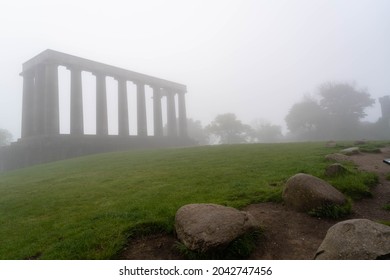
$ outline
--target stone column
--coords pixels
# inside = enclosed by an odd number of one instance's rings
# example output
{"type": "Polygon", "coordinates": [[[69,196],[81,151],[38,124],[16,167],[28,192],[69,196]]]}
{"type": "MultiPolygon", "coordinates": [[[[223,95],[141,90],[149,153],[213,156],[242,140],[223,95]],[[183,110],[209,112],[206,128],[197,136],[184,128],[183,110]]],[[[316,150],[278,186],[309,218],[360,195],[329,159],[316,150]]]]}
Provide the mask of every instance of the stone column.
{"type": "Polygon", "coordinates": [[[70,135],[84,135],[83,107],[82,88],[82,78],[81,69],[74,67],[68,67],[71,73],[71,83],[70,106],[70,135]]]}
{"type": "Polygon", "coordinates": [[[118,135],[123,136],[128,136],[129,134],[129,119],[128,108],[127,87],[127,81],[123,78],[117,78],[118,84],[118,135]]]}
{"type": "Polygon", "coordinates": [[[179,123],[179,136],[184,138],[188,137],[187,126],[186,106],[185,101],[185,92],[180,92],[178,95],[179,123]]]}
{"type": "Polygon", "coordinates": [[[34,73],[30,72],[24,72],[21,74],[23,77],[23,86],[22,109],[22,115],[21,136],[23,138],[28,137],[34,135],[34,124],[35,120],[34,109],[34,73]]]}
{"type": "Polygon", "coordinates": [[[390,119],[390,96],[384,96],[380,98],[379,97],[379,101],[381,105],[382,118],[385,119],[390,119]]]}
{"type": "Polygon", "coordinates": [[[175,93],[172,91],[167,91],[167,133],[169,137],[177,137],[177,126],[176,117],[175,98],[175,93]]]}
{"type": "Polygon", "coordinates": [[[45,88],[46,76],[46,69],[44,64],[38,64],[35,68],[35,73],[34,96],[33,106],[34,110],[34,124],[33,128],[34,132],[34,135],[42,136],[46,134],[45,128],[46,104],[46,92],[45,88]]]}
{"type": "Polygon", "coordinates": [[[142,83],[138,82],[136,83],[137,89],[137,132],[138,136],[147,136],[147,123],[146,112],[145,91],[145,85],[142,83]]]}
{"type": "Polygon", "coordinates": [[[46,95],[46,114],[45,118],[46,128],[46,135],[59,135],[59,98],[58,75],[58,65],[53,63],[47,63],[46,66],[46,83],[45,87],[46,95]]]}
{"type": "Polygon", "coordinates": [[[153,88],[153,103],[154,123],[154,136],[159,137],[163,136],[163,128],[162,117],[161,98],[161,91],[159,87],[155,86],[153,88]]]}
{"type": "Polygon", "coordinates": [[[108,123],[107,106],[106,83],[106,77],[104,74],[100,73],[95,73],[96,79],[96,135],[101,136],[109,135],[108,134],[108,123]]]}

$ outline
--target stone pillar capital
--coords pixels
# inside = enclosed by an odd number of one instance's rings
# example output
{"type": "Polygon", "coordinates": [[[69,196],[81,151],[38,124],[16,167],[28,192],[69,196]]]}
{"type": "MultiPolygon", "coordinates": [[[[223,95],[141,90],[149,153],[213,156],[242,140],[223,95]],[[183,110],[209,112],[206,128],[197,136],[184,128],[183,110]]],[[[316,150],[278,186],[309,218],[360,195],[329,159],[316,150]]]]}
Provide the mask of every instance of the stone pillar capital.
{"type": "Polygon", "coordinates": [[[137,80],[132,80],[131,82],[137,86],[145,86],[145,83],[141,81],[137,80]]]}
{"type": "Polygon", "coordinates": [[[154,84],[150,84],[149,86],[154,90],[161,90],[162,87],[154,84]]]}
{"type": "Polygon", "coordinates": [[[81,72],[83,71],[82,67],[81,67],[77,65],[64,65],[68,70],[73,72],[73,71],[77,72],[81,72]]]}
{"type": "Polygon", "coordinates": [[[119,81],[123,81],[127,82],[127,78],[122,76],[113,76],[113,79],[119,82],[119,81]]]}
{"type": "Polygon", "coordinates": [[[176,93],[174,89],[170,88],[162,88],[161,92],[163,96],[175,96],[176,93]]]}
{"type": "Polygon", "coordinates": [[[90,73],[95,76],[96,78],[100,77],[98,78],[105,78],[106,76],[107,75],[102,72],[99,72],[95,71],[90,73]]]}

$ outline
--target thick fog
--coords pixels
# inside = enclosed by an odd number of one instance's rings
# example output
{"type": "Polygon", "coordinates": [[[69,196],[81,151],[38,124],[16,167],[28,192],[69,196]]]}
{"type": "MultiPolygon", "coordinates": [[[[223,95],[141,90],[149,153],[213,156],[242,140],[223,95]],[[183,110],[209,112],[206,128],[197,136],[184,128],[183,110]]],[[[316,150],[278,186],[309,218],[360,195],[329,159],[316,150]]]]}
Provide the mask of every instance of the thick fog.
{"type": "MultiPolygon", "coordinates": [[[[2,1],[0,15],[0,127],[9,130],[13,135],[15,140],[20,137],[22,82],[21,72],[23,63],[44,50],[51,49],[187,85],[188,93],[186,99],[188,117],[208,125],[218,114],[235,113],[245,124],[260,119],[285,127],[284,119],[293,104],[300,101],[305,94],[315,94],[318,86],[326,82],[356,82],[357,86],[365,88],[377,102],[368,112],[367,120],[376,121],[381,113],[377,98],[390,94],[390,1],[384,0],[239,0],[235,1],[217,0],[179,0],[81,1],[75,0],[53,1],[47,0],[2,1]]],[[[66,93],[69,89],[69,76],[64,67],[60,67],[61,129],[65,134],[69,126],[67,107],[69,103],[66,93]]],[[[87,125],[94,120],[86,116],[86,131],[93,133],[93,127],[87,125]]],[[[108,94],[109,107],[117,101],[115,94],[108,94]]],[[[108,85],[115,93],[116,82],[107,80],[108,85]]],[[[114,123],[111,133],[115,133],[115,121],[112,116],[110,120],[114,123]]],[[[92,86],[84,92],[89,95],[94,90],[92,86]]],[[[93,113],[93,106],[85,111],[93,113]]]]}

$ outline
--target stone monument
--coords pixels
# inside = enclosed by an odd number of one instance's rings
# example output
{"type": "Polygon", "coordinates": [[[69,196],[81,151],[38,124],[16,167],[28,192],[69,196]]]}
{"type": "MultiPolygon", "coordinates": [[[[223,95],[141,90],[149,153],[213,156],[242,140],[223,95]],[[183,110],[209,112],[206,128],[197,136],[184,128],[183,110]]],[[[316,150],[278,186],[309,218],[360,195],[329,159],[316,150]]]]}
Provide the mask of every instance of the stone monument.
{"type": "Polygon", "coordinates": [[[86,59],[48,49],[24,63],[21,75],[23,79],[23,86],[21,138],[16,142],[0,150],[0,171],[18,168],[35,164],[101,152],[117,151],[136,148],[150,148],[194,145],[194,142],[188,137],[185,95],[187,90],[185,85],[86,59]],[[90,72],[95,76],[96,86],[96,135],[88,135],[84,133],[82,78],[82,71],[90,72]],[[58,66],[65,66],[70,72],[70,134],[60,134],[59,93],[58,66]],[[112,77],[117,81],[118,95],[118,135],[108,135],[107,98],[106,77],[112,77]],[[137,123],[137,135],[129,135],[128,91],[127,86],[128,81],[134,83],[136,87],[137,123]],[[154,135],[147,135],[147,117],[145,97],[145,86],[151,87],[153,91],[153,119],[154,135]],[[162,98],[166,98],[167,126],[166,136],[163,130],[162,98]],[[178,115],[176,111],[176,103],[178,107],[178,115]]]}

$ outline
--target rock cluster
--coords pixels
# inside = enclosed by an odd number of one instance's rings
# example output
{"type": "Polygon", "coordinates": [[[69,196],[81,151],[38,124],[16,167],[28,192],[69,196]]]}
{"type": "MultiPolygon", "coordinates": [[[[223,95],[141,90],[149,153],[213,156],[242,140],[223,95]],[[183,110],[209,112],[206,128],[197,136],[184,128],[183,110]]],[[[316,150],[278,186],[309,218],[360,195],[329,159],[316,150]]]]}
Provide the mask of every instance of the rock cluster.
{"type": "MultiPolygon", "coordinates": [[[[232,241],[245,234],[260,228],[259,223],[252,215],[247,212],[216,204],[189,204],[181,207],[177,212],[175,218],[175,226],[177,237],[188,249],[202,253],[227,247],[232,241]]],[[[354,260],[377,259],[390,259],[390,227],[365,219],[354,219],[337,223],[329,229],[315,256],[315,259],[349,259],[354,260]]],[[[300,173],[288,179],[282,194],[283,200],[286,206],[298,212],[307,212],[318,209],[324,206],[343,206],[347,201],[344,195],[327,182],[311,175],[300,173]]],[[[349,171],[340,164],[336,163],[329,166],[325,171],[326,176],[338,176],[349,171]]],[[[340,154],[335,154],[338,158],[347,156],[340,154]]]]}

